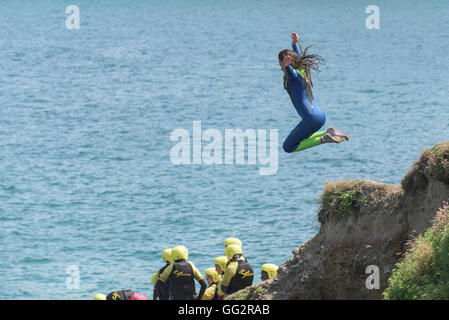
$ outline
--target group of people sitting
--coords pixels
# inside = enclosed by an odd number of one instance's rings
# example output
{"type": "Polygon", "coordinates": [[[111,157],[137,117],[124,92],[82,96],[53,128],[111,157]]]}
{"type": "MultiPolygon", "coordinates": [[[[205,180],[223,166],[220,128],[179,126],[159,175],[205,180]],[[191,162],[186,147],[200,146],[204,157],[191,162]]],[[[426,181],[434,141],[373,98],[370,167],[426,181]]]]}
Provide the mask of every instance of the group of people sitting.
{"type": "MultiPolygon", "coordinates": [[[[153,300],[224,300],[226,296],[252,285],[254,277],[254,271],[248,260],[243,256],[242,243],[238,238],[227,238],[224,242],[225,247],[224,256],[217,257],[214,261],[215,267],[205,269],[206,281],[203,277],[200,271],[195,267],[194,263],[188,260],[188,249],[183,246],[177,246],[171,249],[167,249],[162,252],[162,259],[167,263],[152,276],[152,282],[154,286],[153,296],[153,300]],[[199,282],[200,286],[200,292],[196,295],[195,280],[199,282]]],[[[148,300],[148,297],[141,293],[130,290],[111,291],[108,295],[97,294],[94,299],[97,300],[148,300]]],[[[277,275],[278,265],[268,263],[261,266],[261,281],[273,278],[277,275]]]]}
{"type": "MultiPolygon", "coordinates": [[[[226,296],[252,285],[254,277],[254,271],[248,260],[243,256],[242,243],[238,238],[227,238],[224,242],[225,247],[224,256],[217,257],[214,261],[215,267],[205,269],[206,280],[191,261],[188,261],[188,250],[183,246],[178,246],[171,249],[164,250],[162,254],[162,258],[167,264],[153,275],[152,280],[154,286],[153,299],[168,300],[223,300],[226,296]],[[200,292],[196,294],[194,279],[198,281],[200,285],[200,292]]],[[[271,279],[277,275],[278,266],[271,264],[264,264],[261,268],[261,280],[271,279]]]]}

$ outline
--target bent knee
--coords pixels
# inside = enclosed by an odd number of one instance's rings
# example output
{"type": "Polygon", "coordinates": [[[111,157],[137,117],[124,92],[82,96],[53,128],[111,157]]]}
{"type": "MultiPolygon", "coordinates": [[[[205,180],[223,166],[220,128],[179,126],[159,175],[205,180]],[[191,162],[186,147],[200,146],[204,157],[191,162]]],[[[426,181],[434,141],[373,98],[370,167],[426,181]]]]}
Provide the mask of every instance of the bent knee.
{"type": "Polygon", "coordinates": [[[283,144],[283,150],[288,153],[291,153],[295,151],[298,146],[297,144],[294,145],[290,143],[287,143],[286,140],[283,144]]]}

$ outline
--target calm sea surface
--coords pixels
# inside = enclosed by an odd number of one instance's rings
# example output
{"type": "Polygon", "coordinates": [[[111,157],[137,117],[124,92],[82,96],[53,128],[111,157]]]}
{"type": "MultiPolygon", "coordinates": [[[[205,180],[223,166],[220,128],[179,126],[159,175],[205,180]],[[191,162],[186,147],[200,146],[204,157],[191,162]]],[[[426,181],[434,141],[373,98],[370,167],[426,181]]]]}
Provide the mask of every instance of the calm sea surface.
{"type": "Polygon", "coordinates": [[[189,248],[191,259],[201,271],[212,266],[215,257],[223,254],[223,240],[230,236],[240,237],[244,244],[244,252],[256,270],[256,282],[260,277],[260,266],[264,263],[282,264],[290,258],[292,249],[305,242],[318,231],[318,200],[325,182],[346,179],[367,179],[398,184],[423,149],[449,139],[449,33],[449,3],[445,1],[375,1],[380,10],[380,30],[368,30],[365,25],[367,2],[355,1],[191,1],[75,1],[80,10],[80,30],[68,30],[65,25],[67,1],[0,1],[0,263],[0,299],[92,299],[95,293],[130,288],[152,295],[151,275],[163,264],[160,256],[163,249],[182,244],[189,248]],[[290,47],[290,32],[298,32],[305,45],[313,45],[311,51],[325,57],[326,63],[318,77],[314,74],[314,98],[326,113],[327,122],[351,136],[351,141],[337,145],[325,145],[295,154],[285,154],[282,149],[283,140],[300,120],[282,86],[282,75],[277,60],[278,51],[290,47]],[[279,162],[277,175],[259,176],[259,165],[172,165],[170,133],[180,127],[192,132],[192,121],[201,121],[203,129],[279,129],[279,162]],[[79,269],[79,289],[71,289],[68,270],[71,265],[79,269]]]}

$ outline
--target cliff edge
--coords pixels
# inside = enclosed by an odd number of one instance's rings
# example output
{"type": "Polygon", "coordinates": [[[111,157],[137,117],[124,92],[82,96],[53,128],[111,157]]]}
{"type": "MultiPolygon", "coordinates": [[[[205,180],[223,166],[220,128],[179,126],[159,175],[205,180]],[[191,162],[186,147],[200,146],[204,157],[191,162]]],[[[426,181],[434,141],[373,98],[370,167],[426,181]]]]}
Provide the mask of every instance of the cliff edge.
{"type": "Polygon", "coordinates": [[[318,218],[321,225],[318,233],[299,248],[293,249],[293,257],[281,266],[275,278],[262,282],[228,297],[230,299],[380,299],[394,268],[408,248],[409,240],[422,234],[430,227],[437,212],[449,198],[449,142],[437,144],[432,148],[424,150],[419,159],[401,181],[401,185],[391,185],[372,181],[354,180],[326,183],[321,199],[321,207],[318,218]],[[366,282],[372,271],[367,272],[368,266],[377,266],[379,271],[379,289],[367,289],[366,282]]]}

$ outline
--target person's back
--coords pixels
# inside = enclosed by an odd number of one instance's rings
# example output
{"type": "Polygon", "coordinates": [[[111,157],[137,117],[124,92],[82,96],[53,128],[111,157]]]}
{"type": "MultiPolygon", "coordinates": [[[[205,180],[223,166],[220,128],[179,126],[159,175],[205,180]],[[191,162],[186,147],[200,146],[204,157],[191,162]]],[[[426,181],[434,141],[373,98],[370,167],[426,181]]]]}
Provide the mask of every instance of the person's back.
{"type": "Polygon", "coordinates": [[[174,300],[180,300],[193,299],[195,294],[194,271],[193,266],[190,261],[178,260],[173,263],[172,271],[169,277],[169,281],[168,292],[170,297],[174,300]]]}
{"type": "Polygon", "coordinates": [[[254,277],[254,273],[253,269],[249,263],[242,257],[243,253],[241,247],[233,244],[225,248],[225,254],[230,261],[226,267],[222,280],[219,284],[218,294],[221,296],[224,295],[228,295],[252,285],[254,277]]]}
{"type": "MultiPolygon", "coordinates": [[[[170,282],[168,280],[167,282],[160,286],[160,294],[159,299],[162,300],[168,300],[169,298],[169,286],[170,282]]],[[[167,263],[167,264],[160,269],[159,268],[158,275],[159,277],[171,263],[167,263]]]]}
{"type": "Polygon", "coordinates": [[[156,291],[160,293],[160,289],[163,284],[169,282],[168,287],[169,300],[191,300],[195,299],[195,285],[194,280],[196,279],[201,284],[201,290],[197,299],[201,299],[207,286],[206,282],[203,278],[201,274],[192,262],[187,261],[188,255],[188,250],[182,246],[173,248],[172,255],[174,262],[170,263],[169,265],[160,276],[156,284],[156,291]]]}
{"type": "Polygon", "coordinates": [[[238,259],[238,260],[230,262],[226,269],[235,274],[233,278],[231,279],[227,293],[230,294],[245,288],[252,285],[254,277],[254,273],[253,269],[249,263],[243,259],[238,259]]]}

